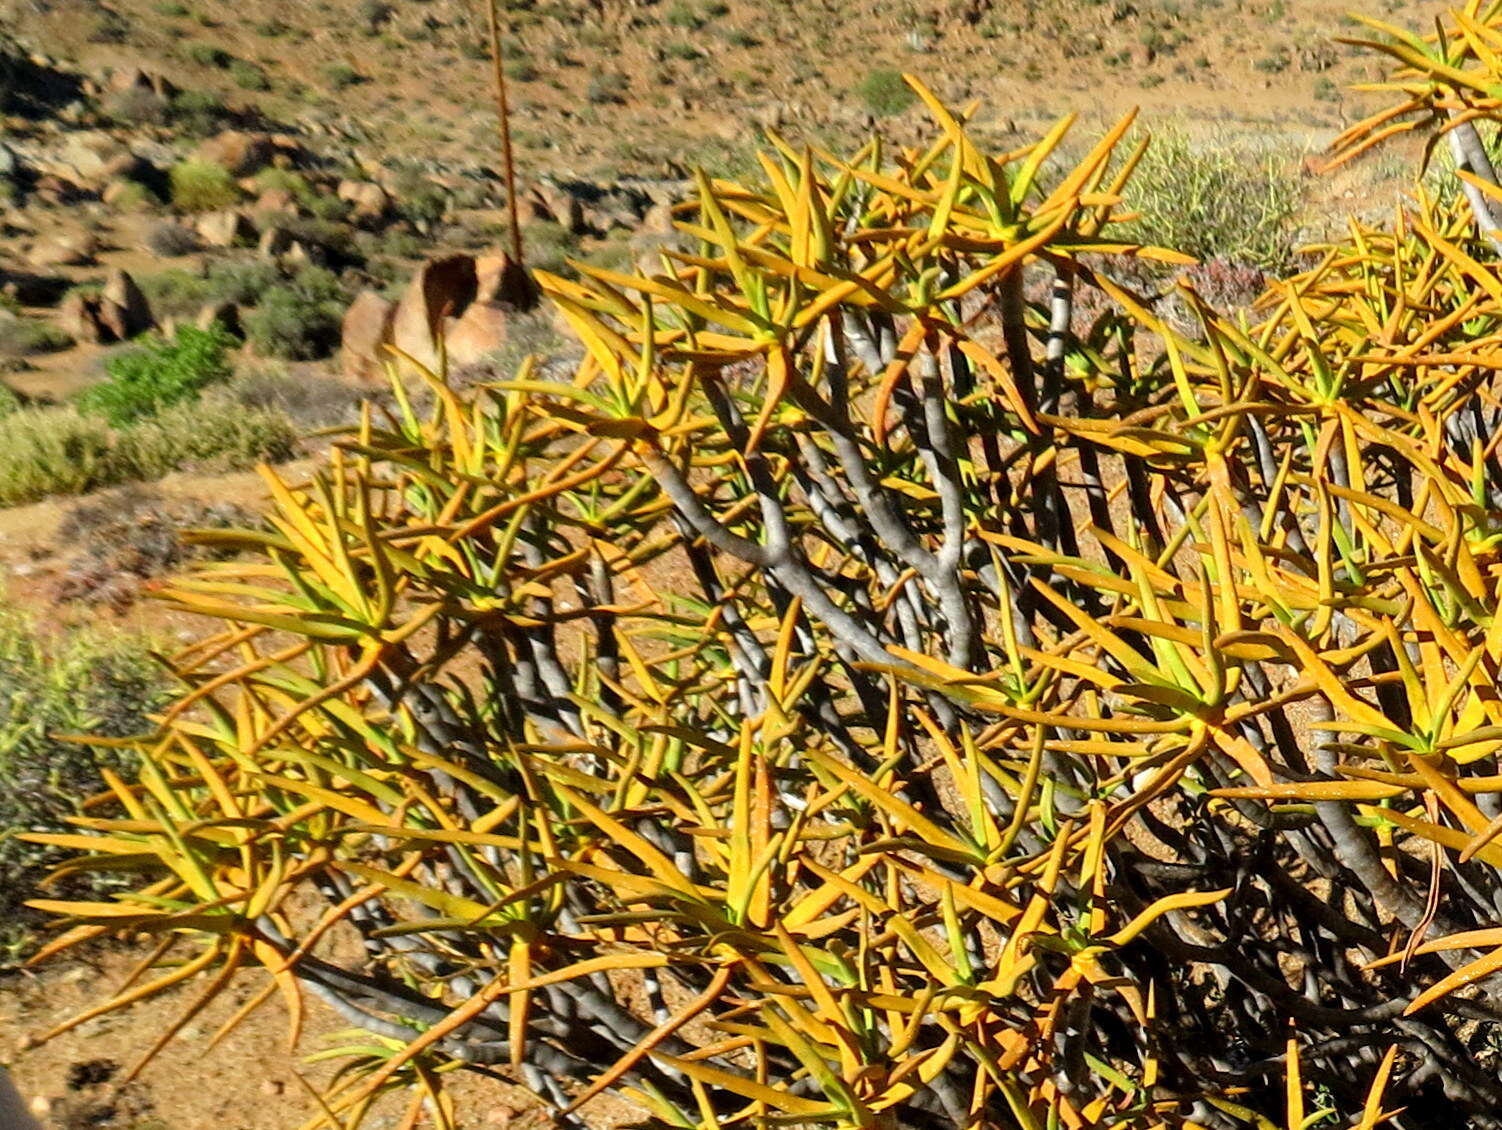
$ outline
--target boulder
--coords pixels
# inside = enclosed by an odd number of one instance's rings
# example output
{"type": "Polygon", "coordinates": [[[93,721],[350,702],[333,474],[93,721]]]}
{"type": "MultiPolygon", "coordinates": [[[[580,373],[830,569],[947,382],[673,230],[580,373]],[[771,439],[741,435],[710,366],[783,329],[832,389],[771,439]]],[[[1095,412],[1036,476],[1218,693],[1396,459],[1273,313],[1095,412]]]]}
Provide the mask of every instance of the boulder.
{"type": "Polygon", "coordinates": [[[287,253],[297,241],[291,231],[284,227],[273,224],[264,228],[257,245],[258,252],[264,257],[277,258],[287,253]]]}
{"type": "Polygon", "coordinates": [[[400,300],[393,315],[390,341],[419,364],[430,369],[438,367],[436,340],[445,318],[459,315],[474,301],[477,290],[476,261],[471,255],[455,255],[427,262],[417,271],[400,300]]]}
{"type": "Polygon", "coordinates": [[[79,342],[94,344],[101,344],[116,340],[101,318],[101,300],[97,297],[89,296],[77,290],[73,290],[66,295],[60,307],[58,320],[61,328],[79,342]]]}
{"type": "Polygon", "coordinates": [[[127,340],[151,328],[155,323],[146,297],[130,275],[116,267],[108,275],[99,299],[99,319],[111,332],[116,340],[127,340]]]}
{"type": "Polygon", "coordinates": [[[87,232],[58,233],[45,237],[32,246],[28,254],[28,262],[36,267],[83,266],[93,262],[96,242],[87,232]]]}
{"type": "Polygon", "coordinates": [[[236,338],[243,338],[244,334],[238,306],[234,302],[223,301],[206,303],[200,310],[195,320],[196,327],[205,331],[217,326],[236,338]]]}
{"type": "Polygon", "coordinates": [[[340,182],[337,188],[337,197],[351,204],[350,218],[356,222],[367,222],[378,221],[386,217],[392,201],[384,188],[373,182],[346,179],[340,182]]]}
{"type": "Polygon", "coordinates": [[[264,216],[282,214],[294,216],[298,214],[298,205],[294,194],[286,188],[274,187],[262,192],[252,207],[253,214],[264,216]]]}
{"type": "Polygon", "coordinates": [[[202,142],[195,153],[196,159],[218,165],[235,177],[251,176],[269,163],[275,151],[269,139],[263,135],[237,130],[226,130],[202,142]]]}
{"type": "Polygon", "coordinates": [[[377,292],[366,289],[358,295],[345,313],[341,327],[341,372],[346,379],[373,383],[383,380],[381,347],[388,340],[396,306],[377,292]]]}
{"type": "Polygon", "coordinates": [[[476,363],[497,352],[505,344],[507,311],[502,305],[485,302],[473,302],[458,319],[450,319],[445,330],[445,345],[450,365],[466,365],[476,363]]]}
{"type": "Polygon", "coordinates": [[[199,217],[195,225],[196,232],[204,244],[213,247],[230,248],[249,242],[255,238],[254,228],[246,217],[238,211],[232,209],[207,213],[199,217]]]}

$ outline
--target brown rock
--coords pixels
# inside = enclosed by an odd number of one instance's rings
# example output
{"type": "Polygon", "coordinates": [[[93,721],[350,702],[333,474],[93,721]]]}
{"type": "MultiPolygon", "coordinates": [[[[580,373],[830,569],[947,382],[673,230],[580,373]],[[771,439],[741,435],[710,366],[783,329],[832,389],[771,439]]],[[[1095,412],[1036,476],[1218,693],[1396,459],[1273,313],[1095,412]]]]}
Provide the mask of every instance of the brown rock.
{"type": "Polygon", "coordinates": [[[435,340],[446,318],[459,315],[474,301],[477,290],[476,262],[470,255],[455,255],[427,262],[417,271],[396,307],[391,328],[391,342],[420,365],[436,371],[439,361],[435,340]]]}
{"type": "Polygon", "coordinates": [[[55,234],[39,241],[30,249],[27,262],[36,267],[81,266],[93,262],[95,247],[94,239],[85,232],[55,234]]]}
{"type": "Polygon", "coordinates": [[[231,301],[206,303],[200,310],[195,320],[196,327],[206,331],[215,326],[220,327],[234,337],[243,338],[243,330],[238,306],[231,301]]]}
{"type": "Polygon", "coordinates": [[[375,383],[383,380],[381,349],[389,337],[396,306],[374,290],[364,290],[355,299],[346,312],[341,327],[341,370],[346,379],[375,383]]]}
{"type": "Polygon", "coordinates": [[[255,235],[253,227],[244,215],[234,209],[205,213],[196,222],[195,229],[201,240],[209,246],[228,248],[249,242],[255,235]]]}
{"type": "Polygon", "coordinates": [[[147,299],[130,275],[116,267],[107,276],[100,298],[99,318],[118,340],[127,340],[151,328],[155,323],[147,299]]]}
{"type": "Polygon", "coordinates": [[[269,188],[260,195],[251,210],[258,215],[286,214],[295,216],[298,212],[298,205],[295,197],[290,190],[283,188],[269,188]]]}
{"type": "Polygon", "coordinates": [[[475,363],[498,351],[505,344],[507,311],[501,305],[485,302],[473,302],[456,321],[451,319],[445,331],[445,344],[448,360],[451,365],[463,365],[475,363]]]}
{"type": "Polygon", "coordinates": [[[195,153],[197,159],[219,165],[235,177],[251,176],[270,162],[275,150],[269,139],[263,135],[234,130],[226,130],[202,142],[195,153]]]}
{"type": "Polygon", "coordinates": [[[75,290],[66,295],[59,309],[59,325],[77,341],[86,343],[99,344],[115,340],[111,331],[105,326],[100,317],[100,300],[75,290]]]}
{"type": "Polygon", "coordinates": [[[257,245],[258,252],[264,257],[276,258],[287,253],[296,242],[294,235],[286,228],[273,224],[264,229],[257,245]]]}
{"type": "Polygon", "coordinates": [[[337,195],[340,200],[348,201],[352,205],[350,218],[356,221],[377,221],[385,217],[390,207],[391,201],[386,191],[379,185],[372,182],[345,179],[337,186],[337,195]]]}

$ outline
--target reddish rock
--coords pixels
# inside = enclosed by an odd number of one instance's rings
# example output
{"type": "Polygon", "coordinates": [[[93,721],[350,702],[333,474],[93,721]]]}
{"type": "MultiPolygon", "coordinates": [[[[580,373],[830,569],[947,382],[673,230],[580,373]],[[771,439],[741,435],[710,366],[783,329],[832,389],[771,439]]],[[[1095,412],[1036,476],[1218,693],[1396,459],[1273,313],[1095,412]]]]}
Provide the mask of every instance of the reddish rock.
{"type": "Polygon", "coordinates": [[[386,216],[392,202],[385,189],[373,182],[346,179],[340,182],[337,188],[337,195],[340,200],[348,201],[351,205],[351,219],[360,222],[378,221],[386,216]]]}
{"type": "Polygon", "coordinates": [[[127,340],[151,328],[155,323],[146,297],[130,275],[116,267],[107,276],[99,301],[99,319],[110,331],[116,340],[127,340]]]}
{"type": "Polygon", "coordinates": [[[28,262],[35,267],[79,266],[91,264],[94,258],[95,244],[93,238],[85,232],[55,234],[39,241],[28,252],[28,262]]]}
{"type": "Polygon", "coordinates": [[[382,347],[388,339],[396,306],[374,290],[364,290],[355,299],[346,312],[341,327],[341,371],[346,379],[375,383],[384,381],[382,347]]]}
{"type": "Polygon", "coordinates": [[[450,365],[466,365],[480,361],[500,350],[505,343],[507,311],[503,306],[486,302],[473,302],[458,319],[451,319],[445,330],[445,347],[450,365]]]}
{"type": "Polygon", "coordinates": [[[426,262],[413,277],[394,312],[390,336],[391,342],[418,364],[436,371],[439,361],[435,340],[446,318],[459,315],[474,301],[477,290],[476,263],[470,255],[455,255],[426,262]]]}
{"type": "Polygon", "coordinates": [[[100,318],[100,300],[73,289],[66,295],[59,309],[59,325],[76,340],[83,343],[100,344],[116,340],[100,318]]]}
{"type": "Polygon", "coordinates": [[[206,303],[200,310],[195,320],[196,327],[202,330],[208,330],[214,326],[218,326],[234,337],[243,338],[243,330],[238,306],[231,301],[206,303]]]}
{"type": "Polygon", "coordinates": [[[244,215],[233,209],[203,214],[196,222],[195,231],[207,246],[229,248],[246,243],[254,238],[254,229],[244,215]]]}
{"type": "Polygon", "coordinates": [[[269,215],[280,214],[297,215],[298,205],[295,196],[289,189],[279,188],[268,188],[259,196],[251,210],[258,215],[269,215]]]}
{"type": "Polygon", "coordinates": [[[226,130],[202,142],[195,154],[197,159],[218,165],[234,176],[240,177],[252,175],[268,164],[273,156],[274,148],[268,138],[263,135],[234,130],[226,130]]]}

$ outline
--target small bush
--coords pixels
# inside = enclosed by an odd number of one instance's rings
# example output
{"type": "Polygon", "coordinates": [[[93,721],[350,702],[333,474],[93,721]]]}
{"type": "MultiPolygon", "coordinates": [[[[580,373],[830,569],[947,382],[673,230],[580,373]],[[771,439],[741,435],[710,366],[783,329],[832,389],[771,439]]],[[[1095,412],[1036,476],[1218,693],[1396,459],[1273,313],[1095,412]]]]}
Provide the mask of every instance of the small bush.
{"type": "Polygon", "coordinates": [[[187,160],[173,167],[169,173],[172,203],[185,211],[207,211],[230,207],[239,199],[240,191],[231,174],[221,166],[210,162],[195,160],[187,160]]]}
{"type": "Polygon", "coordinates": [[[226,389],[217,389],[195,401],[178,403],[120,432],[111,468],[115,482],[156,479],[172,471],[187,469],[208,473],[242,469],[263,462],[281,462],[293,456],[300,429],[281,410],[250,408],[226,389]]]}
{"type": "Polygon", "coordinates": [[[243,60],[234,60],[229,67],[230,77],[240,88],[253,91],[265,91],[271,89],[271,83],[265,72],[259,65],[243,60]]]}
{"type": "Polygon", "coordinates": [[[304,175],[296,171],[272,165],[265,167],[255,174],[254,181],[257,191],[263,193],[276,189],[286,190],[294,196],[299,202],[306,203],[315,196],[313,187],[304,175]]]}
{"type": "Polygon", "coordinates": [[[153,5],[154,9],[158,14],[170,18],[183,18],[188,16],[192,13],[188,6],[176,0],[159,0],[159,2],[153,5]]]}
{"type": "Polygon", "coordinates": [[[362,77],[356,69],[345,63],[332,63],[324,66],[321,71],[322,76],[329,87],[337,92],[362,81],[362,77]]]}
{"type": "Polygon", "coordinates": [[[61,328],[50,323],[31,319],[17,318],[13,320],[0,319],[0,355],[19,356],[60,351],[73,345],[73,338],[61,328]]]}
{"type": "Polygon", "coordinates": [[[206,386],[229,377],[231,370],[225,354],[232,341],[218,326],[205,330],[184,326],[172,340],[160,340],[111,358],[106,364],[107,380],[87,390],[79,399],[79,407],[85,414],[100,416],[118,427],[151,415],[172,404],[197,395],[206,386]]]}
{"type": "Polygon", "coordinates": [[[226,556],[183,538],[185,530],[255,526],[254,516],[232,503],[203,503],[190,500],[169,503],[152,490],[133,485],[109,492],[71,508],[60,523],[57,538],[75,549],[51,596],[59,602],[104,604],[120,610],[132,604],[152,579],[176,572],[190,561],[226,556]]]}
{"type": "Polygon", "coordinates": [[[171,99],[169,112],[170,120],[182,132],[195,136],[207,136],[218,131],[232,115],[215,94],[201,91],[181,91],[171,99]]]}
{"type": "Polygon", "coordinates": [[[53,494],[76,494],[116,480],[111,465],[113,435],[104,421],[81,416],[72,408],[24,408],[0,418],[0,506],[22,505],[53,494]]]}
{"type": "Polygon", "coordinates": [[[243,319],[248,344],[259,356],[289,360],[310,360],[328,355],[337,344],[346,296],[332,272],[323,268],[311,267],[304,270],[289,284],[272,288],[265,293],[259,305],[243,319]]]}
{"type": "Polygon", "coordinates": [[[916,96],[909,87],[899,71],[888,68],[882,68],[869,72],[854,89],[872,114],[884,117],[898,114],[916,102],[916,96]]]}
{"type": "MultiPolygon", "coordinates": [[[[127,777],[134,776],[135,757],[132,753],[61,740],[63,733],[128,738],[150,729],[146,715],[166,701],[166,682],[140,639],[118,633],[44,631],[33,618],[14,608],[0,606],[0,831],[70,831],[64,819],[79,812],[80,801],[105,789],[99,770],[106,766],[127,777]]],[[[0,835],[0,949],[14,955],[26,942],[27,928],[37,917],[21,905],[59,854],[53,849],[0,835]]],[[[108,880],[71,878],[63,887],[83,896],[110,888],[108,880]]]]}
{"type": "Polygon", "coordinates": [[[211,43],[195,42],[187,45],[185,52],[190,60],[202,66],[220,69],[226,68],[230,64],[232,57],[229,53],[211,43]]]}
{"type": "Polygon", "coordinates": [[[126,126],[161,125],[169,121],[171,114],[169,101],[152,90],[142,87],[135,87],[113,93],[104,102],[103,109],[105,114],[118,123],[126,126]]]}
{"type": "Polygon", "coordinates": [[[163,222],[152,225],[147,231],[144,241],[147,248],[155,255],[166,258],[171,258],[191,254],[200,249],[200,241],[195,231],[181,224],[170,222],[163,222]]]}
{"type": "Polygon", "coordinates": [[[1199,142],[1180,129],[1158,132],[1132,179],[1126,203],[1142,215],[1124,229],[1129,237],[1170,246],[1201,259],[1217,259],[1253,266],[1276,273],[1291,267],[1299,241],[1297,223],[1304,199],[1294,171],[1295,156],[1291,151],[1256,147],[1222,138],[1199,142]]]}
{"type": "Polygon", "coordinates": [[[586,89],[586,99],[593,104],[622,103],[629,92],[629,82],[623,74],[611,72],[597,74],[591,78],[586,89]]]}

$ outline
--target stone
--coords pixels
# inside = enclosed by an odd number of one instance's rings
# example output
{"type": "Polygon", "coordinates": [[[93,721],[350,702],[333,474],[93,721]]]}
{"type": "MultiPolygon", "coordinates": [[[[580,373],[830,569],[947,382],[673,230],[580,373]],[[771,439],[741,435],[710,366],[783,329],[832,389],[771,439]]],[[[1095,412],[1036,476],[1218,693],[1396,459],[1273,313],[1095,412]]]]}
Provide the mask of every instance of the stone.
{"type": "Polygon", "coordinates": [[[345,313],[341,326],[341,372],[346,379],[370,383],[383,381],[381,347],[388,341],[396,305],[375,291],[367,289],[358,295],[345,313]]]}
{"type": "Polygon", "coordinates": [[[450,365],[466,365],[478,362],[496,353],[506,342],[507,309],[498,304],[477,301],[469,305],[458,319],[449,319],[445,329],[444,343],[450,365]]]}
{"type": "Polygon", "coordinates": [[[238,211],[232,209],[206,213],[198,218],[194,230],[205,244],[212,247],[229,248],[247,243],[255,238],[254,228],[246,217],[238,211]]]}
{"type": "Polygon", "coordinates": [[[356,222],[369,222],[382,220],[390,210],[391,198],[381,186],[372,182],[345,179],[337,187],[337,197],[351,204],[350,218],[356,222]]]}
{"type": "Polygon", "coordinates": [[[28,262],[36,267],[81,266],[91,264],[94,259],[95,243],[92,237],[85,232],[52,234],[34,244],[28,255],[28,262]]]}
{"type": "Polygon", "coordinates": [[[99,298],[86,295],[78,290],[73,290],[66,295],[59,309],[59,325],[77,341],[92,344],[101,344],[116,340],[101,318],[101,303],[99,298]]]}
{"type": "Polygon", "coordinates": [[[474,300],[477,289],[476,265],[474,257],[460,254],[428,261],[417,271],[397,305],[393,316],[390,341],[420,365],[436,371],[439,361],[435,340],[446,318],[460,315],[474,300]]]}
{"type": "Polygon", "coordinates": [[[155,323],[148,301],[131,276],[122,269],[114,268],[109,272],[100,296],[99,320],[113,333],[115,340],[127,340],[151,328],[155,323]]]}
{"type": "Polygon", "coordinates": [[[252,211],[257,215],[285,214],[294,216],[298,214],[298,205],[295,197],[291,191],[285,188],[273,187],[262,192],[252,207],[252,211]]]}
{"type": "Polygon", "coordinates": [[[216,325],[235,338],[243,338],[244,334],[238,306],[233,301],[209,302],[200,309],[195,321],[196,328],[207,331],[216,325]]]}
{"type": "Polygon", "coordinates": [[[196,159],[218,165],[235,177],[251,176],[269,163],[275,151],[269,139],[263,135],[237,130],[226,130],[202,142],[195,153],[196,159]]]}
{"type": "Polygon", "coordinates": [[[296,242],[293,233],[280,225],[270,225],[263,230],[257,245],[258,252],[264,257],[277,258],[287,253],[296,242]]]}

